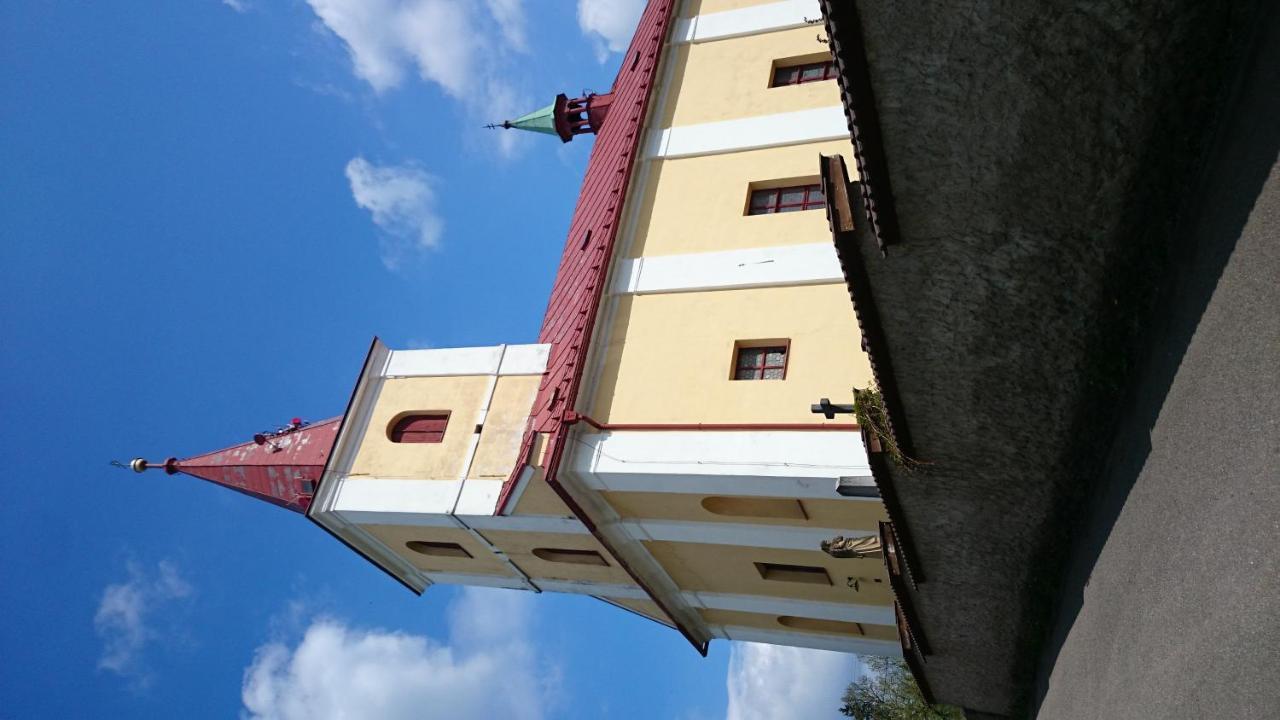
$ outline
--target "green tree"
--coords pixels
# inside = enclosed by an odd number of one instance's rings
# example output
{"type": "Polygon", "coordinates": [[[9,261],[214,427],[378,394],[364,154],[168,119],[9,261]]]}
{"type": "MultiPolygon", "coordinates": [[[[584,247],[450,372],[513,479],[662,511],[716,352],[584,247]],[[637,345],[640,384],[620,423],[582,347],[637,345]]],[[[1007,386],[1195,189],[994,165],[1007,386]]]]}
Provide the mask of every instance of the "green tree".
{"type": "Polygon", "coordinates": [[[962,710],[946,706],[932,706],[925,701],[913,677],[902,660],[883,657],[868,656],[861,658],[869,671],[847,687],[840,710],[843,715],[858,720],[965,720],[962,710]]]}

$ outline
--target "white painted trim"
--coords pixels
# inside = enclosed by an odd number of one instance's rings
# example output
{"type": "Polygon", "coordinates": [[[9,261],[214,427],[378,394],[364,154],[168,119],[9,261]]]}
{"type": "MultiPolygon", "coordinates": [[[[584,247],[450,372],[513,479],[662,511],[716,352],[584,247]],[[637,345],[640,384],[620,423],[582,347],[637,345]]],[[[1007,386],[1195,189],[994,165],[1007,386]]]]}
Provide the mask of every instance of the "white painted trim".
{"type": "MultiPolygon", "coordinates": [[[[838,500],[845,502],[880,502],[880,497],[848,497],[836,495],[834,482],[825,477],[792,477],[677,474],[634,474],[603,476],[593,475],[587,482],[588,487],[603,491],[682,493],[708,495],[729,495],[749,497],[792,497],[802,499],[838,500]]],[[[872,478],[867,476],[868,485],[872,478]]]]}
{"type": "Polygon", "coordinates": [[[826,107],[651,130],[646,141],[644,158],[673,158],[697,156],[848,138],[849,133],[846,119],[842,105],[826,107]]]}
{"type": "Polygon", "coordinates": [[[901,657],[901,646],[897,642],[855,637],[781,630],[769,630],[747,627],[726,625],[718,627],[719,636],[730,640],[803,647],[867,655],[876,655],[892,657],[901,657]]]}
{"type": "Polygon", "coordinates": [[[866,485],[873,485],[861,436],[857,431],[634,431],[588,432],[577,427],[571,437],[575,450],[563,464],[579,475],[586,486],[597,490],[686,493],[717,495],[812,498],[855,502],[880,501],[876,498],[840,497],[835,490],[839,477],[865,478],[866,485]]]}
{"type": "MultiPolygon", "coordinates": [[[[489,377],[483,403],[476,413],[475,420],[476,425],[482,428],[486,420],[496,389],[498,373],[489,377]]],[[[481,432],[473,432],[469,440],[464,462],[459,474],[459,479],[465,481],[469,475],[480,440],[481,432]]],[[[499,348],[498,366],[499,372],[504,360],[508,347],[502,344],[499,348]]],[[[457,499],[453,511],[457,512],[457,499]]],[[[461,500],[461,491],[458,500],[461,500]]]]}
{"type": "Polygon", "coordinates": [[[503,510],[508,516],[515,511],[524,493],[528,487],[536,471],[534,467],[530,464],[525,464],[519,476],[517,477],[515,486],[510,496],[504,505],[503,510]]]}
{"type": "Polygon", "coordinates": [[[460,515],[492,515],[503,484],[502,479],[426,479],[347,477],[342,479],[340,490],[330,509],[342,512],[350,517],[360,517],[352,512],[399,515],[416,514],[435,514],[446,516],[455,512],[460,515]]]}
{"type": "MultiPolygon", "coordinates": [[[[457,515],[458,519],[469,527],[482,531],[487,530],[580,535],[589,533],[577,518],[539,515],[516,516],[474,515],[457,515]]],[[[344,510],[339,513],[347,522],[361,524],[397,525],[423,527],[455,527],[456,523],[449,515],[430,513],[358,510],[344,510]]]]}
{"type": "Polygon", "coordinates": [[[433,583],[505,588],[509,589],[524,590],[529,589],[523,578],[516,576],[504,576],[469,573],[456,573],[432,572],[428,574],[433,583]]]}
{"type": "Polygon", "coordinates": [[[536,345],[507,345],[439,349],[391,350],[384,377],[504,375],[539,375],[545,372],[550,346],[546,344],[536,345]]]}
{"type": "Polygon", "coordinates": [[[470,526],[478,530],[486,530],[557,534],[585,535],[590,533],[587,529],[576,517],[564,517],[544,515],[521,515],[515,516],[493,515],[468,515],[459,517],[470,526]]]}
{"type": "Polygon", "coordinates": [[[492,516],[495,512],[504,482],[502,479],[482,479],[472,478],[465,481],[454,512],[459,515],[487,515],[492,516]]]}
{"type": "Polygon", "coordinates": [[[526,344],[524,345],[508,345],[499,367],[498,375],[541,375],[546,371],[551,345],[547,344],[526,344]]]}
{"type": "Polygon", "coordinates": [[[638,586],[555,579],[538,578],[534,581],[546,592],[555,592],[627,599],[637,599],[650,600],[648,594],[638,586]]]}
{"type": "Polygon", "coordinates": [[[759,524],[702,522],[645,519],[641,520],[625,520],[620,523],[625,532],[638,541],[661,541],[815,551],[820,551],[820,543],[838,535],[849,537],[871,537],[877,535],[878,531],[862,529],[841,529],[759,524]]]}
{"type": "Polygon", "coordinates": [[[807,26],[805,19],[821,18],[821,11],[816,0],[786,0],[784,1],[698,15],[691,18],[677,20],[672,39],[673,44],[695,43],[757,34],[807,26]]]}
{"type": "Polygon", "coordinates": [[[455,499],[464,485],[464,481],[449,479],[358,478],[345,478],[332,509],[342,512],[349,511],[390,511],[406,513],[431,513],[445,515],[453,508],[455,499]]]}
{"type": "Polygon", "coordinates": [[[843,275],[833,243],[818,243],[636,258],[620,260],[611,289],[614,294],[638,294],[799,285],[843,282],[843,275]]]}
{"type": "Polygon", "coordinates": [[[885,625],[895,625],[896,619],[893,607],[889,605],[861,605],[846,603],[801,600],[777,597],[685,591],[683,595],[686,602],[695,607],[781,616],[786,615],[838,621],[885,625]]]}
{"type": "Polygon", "coordinates": [[[616,431],[584,431],[577,437],[579,446],[593,450],[590,457],[578,456],[575,469],[608,473],[636,472],[640,466],[647,466],[646,472],[793,477],[799,475],[818,475],[834,479],[844,475],[869,474],[868,460],[858,430],[725,430],[637,431],[620,430],[616,431]]]}
{"type": "Polygon", "coordinates": [[[456,525],[448,515],[435,513],[403,512],[394,512],[346,509],[336,512],[348,523],[366,525],[374,524],[379,525],[396,525],[420,527],[455,527],[456,525]]]}

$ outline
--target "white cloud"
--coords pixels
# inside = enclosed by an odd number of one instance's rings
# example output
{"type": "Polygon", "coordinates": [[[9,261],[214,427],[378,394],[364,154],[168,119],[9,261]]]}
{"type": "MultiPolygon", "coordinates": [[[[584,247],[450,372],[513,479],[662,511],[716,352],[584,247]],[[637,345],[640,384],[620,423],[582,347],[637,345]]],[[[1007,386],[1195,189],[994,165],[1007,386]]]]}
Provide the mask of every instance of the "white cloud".
{"type": "Polygon", "coordinates": [[[773,720],[783,718],[834,718],[839,716],[842,695],[847,685],[861,673],[862,667],[855,656],[842,653],[774,645],[736,642],[732,644],[726,683],[728,692],[727,720],[773,720]]]}
{"type": "Polygon", "coordinates": [[[394,24],[386,21],[395,14],[394,3],[389,0],[307,0],[310,6],[326,27],[345,43],[353,64],[354,73],[380,92],[400,84],[404,74],[404,51],[399,46],[394,24]]]}
{"type": "Polygon", "coordinates": [[[515,591],[466,588],[449,609],[450,644],[443,644],[427,637],[396,632],[353,628],[333,619],[315,620],[295,647],[273,642],[259,648],[244,677],[241,697],[248,717],[266,720],[324,720],[328,718],[376,717],[386,720],[429,718],[504,718],[536,720],[549,710],[557,692],[553,681],[549,684],[546,659],[537,657],[530,641],[530,599],[515,591]]]}
{"type": "Polygon", "coordinates": [[[490,13],[501,29],[504,38],[514,50],[521,51],[527,50],[526,28],[526,19],[522,0],[485,0],[490,13]]]}
{"type": "MultiPolygon", "coordinates": [[[[461,103],[474,125],[511,119],[511,113],[527,104],[511,80],[514,69],[510,54],[527,50],[526,15],[522,0],[403,0],[306,0],[327,28],[344,42],[352,61],[354,73],[380,94],[400,85],[414,68],[423,81],[437,85],[443,92],[461,103]],[[492,37],[502,35],[506,44],[493,43],[492,37]]],[[[519,143],[514,133],[503,133],[497,145],[504,155],[511,155],[519,143]]]]}
{"type": "Polygon", "coordinates": [[[146,571],[137,563],[130,561],[128,565],[129,578],[126,582],[111,584],[104,589],[94,619],[95,630],[104,644],[98,663],[98,667],[128,678],[141,687],[150,682],[150,674],[143,657],[145,649],[163,635],[153,627],[156,612],[170,603],[192,596],[192,586],[184,580],[175,566],[167,561],[160,561],[154,573],[146,571]]]}
{"type": "Polygon", "coordinates": [[[248,4],[245,0],[222,0],[222,4],[223,4],[238,13],[246,13],[250,8],[248,4]]]}
{"type": "Polygon", "coordinates": [[[629,46],[646,0],[578,0],[577,12],[579,25],[584,35],[595,44],[598,58],[603,63],[609,52],[622,52],[629,46]]]}
{"type": "Polygon", "coordinates": [[[374,223],[384,232],[381,241],[382,260],[389,269],[396,269],[406,260],[438,246],[443,230],[443,222],[437,214],[435,206],[435,179],[415,165],[377,166],[360,157],[355,157],[346,165],[345,172],[356,204],[370,212],[374,223]]]}

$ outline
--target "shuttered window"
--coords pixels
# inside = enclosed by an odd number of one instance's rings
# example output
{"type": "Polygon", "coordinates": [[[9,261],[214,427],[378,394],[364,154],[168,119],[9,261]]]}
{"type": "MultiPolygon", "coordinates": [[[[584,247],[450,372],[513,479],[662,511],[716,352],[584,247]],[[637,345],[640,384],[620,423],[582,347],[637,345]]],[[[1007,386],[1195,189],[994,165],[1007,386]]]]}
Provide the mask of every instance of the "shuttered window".
{"type": "Polygon", "coordinates": [[[406,415],[395,421],[389,430],[389,437],[393,443],[438,443],[442,442],[448,422],[449,413],[423,413],[406,415]]]}

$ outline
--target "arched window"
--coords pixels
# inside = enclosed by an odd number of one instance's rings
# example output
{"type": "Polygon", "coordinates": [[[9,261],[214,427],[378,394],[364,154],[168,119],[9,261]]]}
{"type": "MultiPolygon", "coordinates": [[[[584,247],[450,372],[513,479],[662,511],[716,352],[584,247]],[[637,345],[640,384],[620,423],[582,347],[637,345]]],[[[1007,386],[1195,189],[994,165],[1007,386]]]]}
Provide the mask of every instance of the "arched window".
{"type": "Polygon", "coordinates": [[[713,514],[725,516],[798,520],[805,521],[808,517],[800,501],[793,498],[763,498],[732,496],[713,496],[704,498],[701,502],[702,507],[713,514]]]}
{"type": "Polygon", "coordinates": [[[593,550],[571,549],[535,548],[531,553],[537,558],[551,562],[599,566],[608,567],[608,563],[599,552],[593,550]]]}
{"type": "Polygon", "coordinates": [[[406,546],[409,550],[423,555],[439,557],[468,558],[473,556],[457,542],[419,541],[407,541],[406,546]]]}
{"type": "Polygon", "coordinates": [[[781,616],[776,619],[782,626],[793,629],[803,631],[825,633],[836,633],[861,636],[866,634],[860,623],[829,620],[790,616],[781,616]]]}
{"type": "Polygon", "coordinates": [[[435,412],[433,413],[413,413],[402,415],[392,421],[388,428],[388,438],[395,443],[441,443],[445,433],[449,418],[449,412],[435,412]]]}

